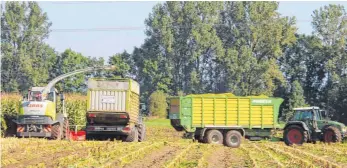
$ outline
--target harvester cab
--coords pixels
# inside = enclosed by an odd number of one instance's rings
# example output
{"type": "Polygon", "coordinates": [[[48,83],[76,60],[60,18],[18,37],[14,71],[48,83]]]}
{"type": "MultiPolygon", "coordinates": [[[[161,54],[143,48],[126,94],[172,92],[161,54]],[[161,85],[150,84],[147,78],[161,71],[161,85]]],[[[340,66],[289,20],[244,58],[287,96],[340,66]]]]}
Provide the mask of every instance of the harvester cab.
{"type": "MultiPolygon", "coordinates": [[[[58,91],[52,87],[46,94],[42,92],[46,87],[32,87],[28,92],[27,97],[21,103],[19,111],[19,116],[14,121],[17,125],[17,136],[22,137],[44,137],[48,138],[57,139],[68,138],[69,134],[68,122],[67,115],[64,109],[61,113],[57,111],[58,103],[58,91]]],[[[63,105],[64,108],[64,101],[60,101],[63,105]]]]}
{"type": "Polygon", "coordinates": [[[321,141],[329,143],[332,142],[341,142],[344,136],[346,136],[346,128],[344,124],[335,121],[331,121],[325,118],[328,114],[323,110],[318,107],[303,107],[301,108],[294,108],[294,114],[292,118],[287,122],[284,128],[284,133],[283,138],[286,144],[289,145],[296,144],[300,145],[306,142],[310,142],[314,143],[317,141],[321,141]]]}

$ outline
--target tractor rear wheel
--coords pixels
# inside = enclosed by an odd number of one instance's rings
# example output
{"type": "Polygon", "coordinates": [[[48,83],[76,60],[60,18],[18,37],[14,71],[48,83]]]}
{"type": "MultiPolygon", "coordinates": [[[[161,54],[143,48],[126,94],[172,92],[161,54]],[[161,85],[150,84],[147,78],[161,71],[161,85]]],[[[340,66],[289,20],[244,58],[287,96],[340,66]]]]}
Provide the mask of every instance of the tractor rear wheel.
{"type": "Polygon", "coordinates": [[[283,138],[286,145],[290,146],[294,144],[298,145],[302,145],[303,143],[307,142],[308,136],[307,132],[301,127],[296,125],[290,125],[292,126],[288,126],[284,131],[284,136],[283,138]]]}
{"type": "Polygon", "coordinates": [[[58,124],[53,125],[52,130],[52,136],[51,134],[52,139],[57,140],[61,140],[62,136],[62,131],[60,123],[56,123],[58,124]]]}
{"type": "Polygon", "coordinates": [[[342,140],[341,132],[335,127],[334,126],[330,126],[326,128],[325,127],[323,134],[323,142],[328,143],[332,143],[341,142],[342,140]]]}
{"type": "Polygon", "coordinates": [[[204,138],[204,140],[206,143],[215,144],[223,144],[223,135],[220,131],[216,130],[208,130],[204,138]]]}

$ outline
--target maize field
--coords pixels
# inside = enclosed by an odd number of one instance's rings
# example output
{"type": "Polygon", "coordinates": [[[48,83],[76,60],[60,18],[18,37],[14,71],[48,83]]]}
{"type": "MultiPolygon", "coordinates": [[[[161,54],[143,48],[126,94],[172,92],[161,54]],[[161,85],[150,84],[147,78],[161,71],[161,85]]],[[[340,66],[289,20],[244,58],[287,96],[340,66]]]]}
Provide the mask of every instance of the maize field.
{"type": "Polygon", "coordinates": [[[244,140],[240,148],[230,148],[220,145],[203,144],[182,138],[182,133],[176,131],[168,126],[159,126],[147,124],[147,140],[144,142],[134,143],[130,143],[115,141],[76,141],[36,139],[32,138],[25,139],[17,138],[2,138],[1,141],[1,167],[6,168],[25,167],[106,167],[147,168],[175,168],[180,167],[184,168],[203,167],[217,168],[236,167],[264,167],[268,168],[273,167],[347,167],[347,144],[342,143],[336,144],[326,144],[322,143],[312,144],[305,144],[301,146],[288,147],[282,142],[258,141],[250,141],[244,140]]]}

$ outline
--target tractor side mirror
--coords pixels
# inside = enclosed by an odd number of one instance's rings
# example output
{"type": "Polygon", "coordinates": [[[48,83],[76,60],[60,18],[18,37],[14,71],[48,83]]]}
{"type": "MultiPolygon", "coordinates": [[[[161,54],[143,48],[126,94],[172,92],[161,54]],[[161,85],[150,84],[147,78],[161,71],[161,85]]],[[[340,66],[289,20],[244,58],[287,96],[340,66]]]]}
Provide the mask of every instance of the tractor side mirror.
{"type": "Polygon", "coordinates": [[[328,116],[328,112],[324,110],[321,110],[321,114],[323,118],[327,118],[328,116]]]}

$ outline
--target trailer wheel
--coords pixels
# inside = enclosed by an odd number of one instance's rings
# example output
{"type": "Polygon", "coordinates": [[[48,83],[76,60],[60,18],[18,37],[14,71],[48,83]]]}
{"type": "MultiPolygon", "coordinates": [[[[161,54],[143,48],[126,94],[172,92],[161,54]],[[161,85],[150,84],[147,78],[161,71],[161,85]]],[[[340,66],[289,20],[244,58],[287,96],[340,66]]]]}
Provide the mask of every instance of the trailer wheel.
{"type": "Polygon", "coordinates": [[[208,130],[204,138],[206,140],[203,140],[207,143],[214,144],[223,144],[223,135],[220,131],[216,130],[208,130]]]}
{"type": "Polygon", "coordinates": [[[58,124],[53,125],[52,130],[52,137],[51,135],[52,139],[56,140],[60,140],[62,136],[62,130],[60,124],[61,123],[56,123],[58,124]]]}
{"type": "Polygon", "coordinates": [[[126,138],[125,141],[128,142],[138,142],[138,131],[136,127],[134,127],[134,128],[131,132],[126,138]]]}
{"type": "Polygon", "coordinates": [[[340,142],[342,141],[342,137],[340,132],[336,127],[330,126],[326,128],[323,133],[323,141],[326,143],[333,143],[340,142]]]}
{"type": "Polygon", "coordinates": [[[141,142],[145,141],[146,139],[146,129],[144,124],[140,124],[138,128],[138,141],[141,142]]]}
{"type": "Polygon", "coordinates": [[[239,147],[241,143],[242,137],[241,133],[239,131],[231,130],[229,131],[228,131],[224,138],[224,144],[229,147],[236,148],[238,148],[239,147]]]}

